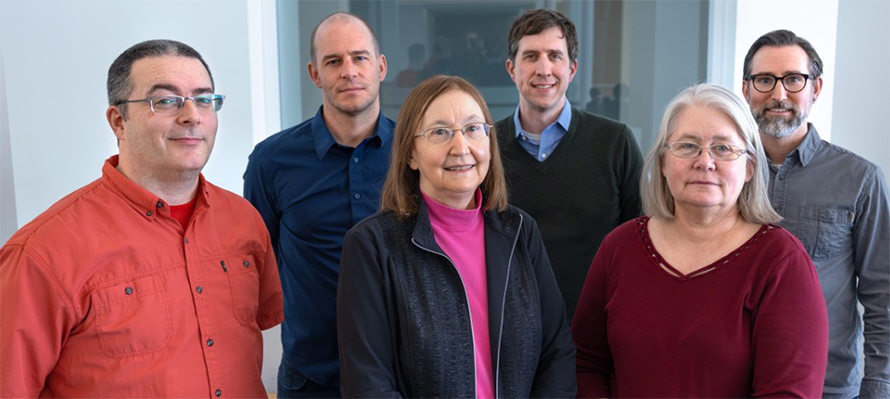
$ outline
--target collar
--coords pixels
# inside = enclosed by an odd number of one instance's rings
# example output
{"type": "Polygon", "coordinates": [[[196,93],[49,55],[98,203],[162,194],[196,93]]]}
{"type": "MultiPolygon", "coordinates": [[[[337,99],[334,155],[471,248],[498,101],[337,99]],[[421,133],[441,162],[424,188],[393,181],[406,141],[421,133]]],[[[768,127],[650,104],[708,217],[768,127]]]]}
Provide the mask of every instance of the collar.
{"type": "MultiPolygon", "coordinates": [[[[544,129],[545,131],[552,126],[557,125],[561,127],[564,132],[568,132],[572,115],[572,107],[570,102],[566,97],[564,106],[557,119],[554,123],[548,126],[544,129]]],[[[513,115],[513,119],[517,136],[529,134],[521,127],[520,114],[520,106],[518,105],[513,115]]]]}
{"type": "Polygon", "coordinates": [[[806,167],[808,164],[814,157],[821,144],[821,139],[816,129],[812,123],[808,123],[808,128],[807,133],[803,140],[799,145],[792,153],[797,152],[802,166],[806,167]]]}
{"type": "Polygon", "coordinates": [[[481,189],[477,187],[474,196],[476,203],[474,208],[466,210],[452,208],[440,203],[425,193],[421,190],[422,198],[426,205],[431,224],[438,226],[450,231],[459,232],[471,231],[477,226],[480,219],[482,204],[482,198],[481,189]]]}
{"type": "MultiPolygon", "coordinates": [[[[323,115],[323,106],[320,106],[318,111],[311,121],[311,133],[313,136],[317,155],[321,160],[330,148],[337,144],[326,124],[323,115]]],[[[373,144],[376,148],[380,148],[391,140],[394,126],[393,122],[386,118],[381,111],[378,116],[373,135],[363,141],[373,144]]]]}
{"type": "MultiPolygon", "coordinates": [[[[152,220],[159,215],[170,216],[170,206],[159,197],[145,189],[126,177],[116,168],[119,162],[119,155],[114,155],[107,159],[102,168],[103,174],[101,178],[103,182],[122,197],[133,210],[139,213],[148,220],[152,220]]],[[[205,180],[203,174],[200,174],[196,196],[196,202],[193,217],[209,207],[209,196],[208,185],[205,180]]]]}

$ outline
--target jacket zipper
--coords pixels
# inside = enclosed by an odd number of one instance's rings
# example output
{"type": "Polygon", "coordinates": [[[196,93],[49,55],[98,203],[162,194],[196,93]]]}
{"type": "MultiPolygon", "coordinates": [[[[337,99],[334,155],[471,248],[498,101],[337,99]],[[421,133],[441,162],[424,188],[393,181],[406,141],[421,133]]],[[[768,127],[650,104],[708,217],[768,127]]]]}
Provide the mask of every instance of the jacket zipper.
{"type": "Polygon", "coordinates": [[[415,246],[427,252],[441,256],[448,260],[458,275],[465,294],[466,301],[466,310],[467,308],[471,329],[471,342],[473,346],[473,366],[474,388],[474,394],[478,394],[478,385],[475,360],[475,335],[472,317],[472,313],[469,304],[469,298],[465,283],[459,271],[454,263],[446,254],[422,247],[412,236],[411,241],[415,246]]]}
{"type": "Polygon", "coordinates": [[[505,285],[502,300],[500,320],[501,321],[499,329],[498,340],[498,353],[496,361],[495,377],[495,398],[499,398],[499,373],[502,338],[504,319],[504,313],[507,289],[509,282],[509,276],[511,269],[513,255],[523,223],[523,215],[520,213],[520,223],[513,241],[513,244],[510,251],[510,255],[508,259],[505,285]]]}

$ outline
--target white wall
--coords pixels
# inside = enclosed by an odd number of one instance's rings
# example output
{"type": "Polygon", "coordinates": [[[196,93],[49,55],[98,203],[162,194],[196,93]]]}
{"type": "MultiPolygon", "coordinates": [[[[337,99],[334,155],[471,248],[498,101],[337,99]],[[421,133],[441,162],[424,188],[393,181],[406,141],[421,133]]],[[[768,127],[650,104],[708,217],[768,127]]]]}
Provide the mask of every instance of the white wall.
{"type": "Polygon", "coordinates": [[[890,173],[890,80],[890,1],[880,0],[844,0],[839,3],[837,45],[837,58],[835,64],[835,97],[832,142],[850,150],[879,165],[883,170],[885,177],[890,173]]]}
{"type": "MultiPolygon", "coordinates": [[[[173,39],[189,44],[201,52],[213,72],[217,92],[228,96],[219,116],[220,122],[215,148],[204,173],[208,180],[233,192],[242,193],[242,177],[257,129],[278,130],[277,112],[255,112],[254,106],[266,104],[271,109],[277,109],[277,84],[270,73],[277,74],[277,63],[270,70],[263,61],[270,55],[263,44],[263,25],[269,21],[267,9],[258,9],[255,0],[121,1],[84,0],[56,1],[0,0],[0,109],[0,157],[3,209],[14,206],[18,226],[25,224],[65,195],[99,177],[104,159],[117,152],[114,137],[104,118],[107,102],[105,83],[110,64],[123,50],[140,41],[159,38],[173,39]],[[8,127],[9,158],[5,150],[6,127],[8,127]],[[271,81],[272,99],[268,98],[267,81],[271,81]],[[13,192],[14,199],[5,198],[13,192]]],[[[270,355],[264,368],[264,379],[268,390],[275,390],[276,353],[280,353],[280,337],[273,331],[264,335],[270,355]]],[[[7,225],[7,215],[4,210],[2,227],[7,225]]]]}

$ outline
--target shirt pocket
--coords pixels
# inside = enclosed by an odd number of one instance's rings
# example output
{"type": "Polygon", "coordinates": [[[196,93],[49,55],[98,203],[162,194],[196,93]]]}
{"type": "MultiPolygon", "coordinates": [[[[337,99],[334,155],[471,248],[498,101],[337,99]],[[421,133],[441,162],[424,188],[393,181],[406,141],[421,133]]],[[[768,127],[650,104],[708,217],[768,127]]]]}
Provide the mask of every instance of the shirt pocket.
{"type": "Polygon", "coordinates": [[[172,334],[172,330],[164,276],[154,275],[130,280],[95,290],[93,294],[93,299],[96,306],[96,325],[98,338],[101,349],[108,356],[118,358],[154,352],[163,349],[167,344],[172,334]]]}
{"type": "Polygon", "coordinates": [[[243,325],[248,325],[256,322],[259,303],[259,295],[260,291],[259,282],[259,274],[254,256],[248,255],[243,256],[226,260],[225,263],[230,265],[226,268],[230,289],[234,315],[237,320],[243,325]]]}
{"type": "Polygon", "coordinates": [[[800,225],[801,231],[798,237],[813,260],[819,260],[828,259],[841,253],[843,249],[851,246],[853,222],[853,210],[842,208],[807,205],[800,208],[800,225]]]}

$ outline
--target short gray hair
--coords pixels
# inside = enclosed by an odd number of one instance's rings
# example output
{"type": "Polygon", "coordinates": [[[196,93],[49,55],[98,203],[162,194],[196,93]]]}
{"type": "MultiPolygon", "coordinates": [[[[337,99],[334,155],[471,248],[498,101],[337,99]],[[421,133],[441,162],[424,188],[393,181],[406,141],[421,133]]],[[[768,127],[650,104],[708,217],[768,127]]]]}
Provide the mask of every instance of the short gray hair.
{"type": "Polygon", "coordinates": [[[109,105],[117,107],[125,120],[127,116],[127,104],[121,102],[126,101],[131,92],[133,83],[130,74],[133,64],[140,59],[152,57],[171,56],[179,56],[197,59],[201,62],[207,72],[213,88],[213,78],[208,65],[199,53],[192,47],[180,42],[172,40],[148,40],[133,45],[118,56],[111,65],[108,72],[107,85],[107,93],[109,105]]]}
{"type": "Polygon", "coordinates": [[[762,224],[779,222],[781,218],[771,206],[767,193],[768,165],[757,127],[747,104],[729,90],[716,85],[700,84],[683,90],[668,104],[661,122],[656,140],[646,159],[641,180],[641,193],[644,213],[649,216],[669,220],[674,218],[674,200],[662,171],[666,151],[665,146],[670,135],[676,130],[679,117],[686,108],[693,105],[703,106],[724,112],[733,121],[750,154],[748,162],[753,162],[754,168],[752,179],[744,184],[738,199],[738,208],[742,218],[751,223],[762,224]]]}

